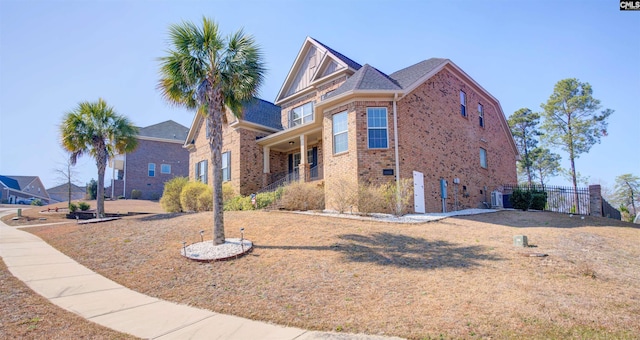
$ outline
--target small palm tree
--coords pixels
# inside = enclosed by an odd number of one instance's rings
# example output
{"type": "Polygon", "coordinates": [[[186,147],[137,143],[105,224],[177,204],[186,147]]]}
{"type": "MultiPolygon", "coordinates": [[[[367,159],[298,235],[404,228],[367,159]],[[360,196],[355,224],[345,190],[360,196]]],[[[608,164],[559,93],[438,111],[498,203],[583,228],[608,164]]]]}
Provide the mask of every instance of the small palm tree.
{"type": "Polygon", "coordinates": [[[104,176],[108,160],[116,154],[130,152],[136,149],[138,129],[125,117],[117,114],[101,97],[97,102],[82,102],[73,110],[65,114],[60,128],[62,147],[70,153],[70,161],[72,165],[76,164],[78,158],[85,154],[89,154],[95,159],[98,170],[97,201],[97,213],[98,217],[104,217],[104,176]]]}
{"type": "Polygon", "coordinates": [[[168,50],[167,56],[161,58],[161,78],[158,86],[164,98],[173,104],[193,109],[206,118],[206,123],[213,175],[213,189],[214,245],[223,244],[225,240],[223,215],[222,170],[221,152],[222,146],[222,127],[226,122],[225,107],[229,107],[235,116],[240,117],[242,113],[242,103],[254,98],[263,80],[265,70],[262,60],[262,53],[252,37],[247,35],[241,30],[227,37],[222,36],[215,22],[205,17],[201,28],[190,22],[170,26],[169,32],[172,49],[168,50]]]}

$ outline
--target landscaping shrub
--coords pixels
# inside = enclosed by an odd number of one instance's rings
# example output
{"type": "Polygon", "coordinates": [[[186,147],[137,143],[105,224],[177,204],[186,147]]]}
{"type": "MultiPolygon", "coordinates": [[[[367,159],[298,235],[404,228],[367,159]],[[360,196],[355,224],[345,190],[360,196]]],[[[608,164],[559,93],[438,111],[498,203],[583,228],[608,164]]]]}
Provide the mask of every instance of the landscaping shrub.
{"type": "Polygon", "coordinates": [[[230,182],[226,182],[222,184],[223,198],[223,202],[226,202],[230,200],[236,196],[235,189],[234,191],[233,187],[230,182]]]}
{"type": "Polygon", "coordinates": [[[81,211],[85,211],[89,210],[90,206],[91,205],[85,202],[80,202],[78,203],[78,207],[81,211]]]}
{"type": "Polygon", "coordinates": [[[332,209],[336,209],[339,213],[343,213],[346,211],[350,211],[353,206],[356,205],[358,196],[358,189],[357,185],[353,180],[348,178],[345,176],[340,176],[335,182],[334,187],[332,187],[332,209]]]}
{"type": "Polygon", "coordinates": [[[199,198],[202,192],[206,190],[208,186],[201,182],[190,182],[185,184],[181,191],[180,198],[181,206],[184,211],[198,211],[198,204],[199,198]]]}
{"type": "Polygon", "coordinates": [[[360,184],[358,190],[357,202],[358,212],[363,214],[380,213],[387,212],[387,207],[385,204],[385,198],[382,191],[382,188],[366,184],[360,184]]]}
{"type": "Polygon", "coordinates": [[[547,192],[538,190],[534,190],[530,192],[532,196],[531,198],[531,202],[530,209],[539,210],[544,210],[546,206],[547,200],[547,192]]]}
{"type": "Polygon", "coordinates": [[[30,205],[35,206],[42,206],[43,204],[42,200],[38,199],[35,199],[31,201],[30,205]]]}
{"type": "Polygon", "coordinates": [[[188,177],[175,177],[165,183],[164,188],[163,194],[160,200],[160,203],[163,209],[167,212],[182,212],[183,210],[180,200],[180,196],[183,188],[188,182],[188,177]]]}
{"type": "Polygon", "coordinates": [[[140,199],[142,195],[142,192],[140,190],[134,189],[131,192],[131,198],[134,199],[140,199]]]}
{"type": "Polygon", "coordinates": [[[275,191],[271,192],[259,193],[256,196],[256,201],[257,209],[263,209],[273,204],[273,202],[274,202],[280,198],[284,190],[281,186],[280,188],[279,188],[275,191]]]}
{"type": "Polygon", "coordinates": [[[512,194],[510,198],[511,203],[515,209],[520,209],[524,211],[528,210],[531,204],[532,198],[532,192],[528,190],[515,189],[512,194]]]}
{"type": "Polygon", "coordinates": [[[238,195],[227,201],[224,205],[224,210],[227,211],[254,210],[253,204],[252,206],[250,196],[244,196],[238,195]]]}
{"type": "Polygon", "coordinates": [[[198,197],[198,201],[197,203],[198,211],[202,212],[203,211],[212,211],[213,209],[213,191],[211,187],[207,186],[206,185],[206,189],[202,191],[202,192],[198,197]]]}
{"type": "Polygon", "coordinates": [[[77,211],[79,206],[74,203],[70,203],[69,206],[69,211],[72,213],[77,211]]]}
{"type": "Polygon", "coordinates": [[[324,190],[323,186],[313,183],[295,182],[285,187],[283,191],[280,203],[283,208],[287,210],[323,210],[325,205],[324,198],[324,190]]]}
{"type": "Polygon", "coordinates": [[[382,185],[380,189],[384,197],[384,200],[387,206],[387,211],[399,216],[406,214],[409,210],[410,206],[410,201],[413,196],[413,181],[409,179],[401,179],[398,186],[395,181],[393,181],[382,185]]]}

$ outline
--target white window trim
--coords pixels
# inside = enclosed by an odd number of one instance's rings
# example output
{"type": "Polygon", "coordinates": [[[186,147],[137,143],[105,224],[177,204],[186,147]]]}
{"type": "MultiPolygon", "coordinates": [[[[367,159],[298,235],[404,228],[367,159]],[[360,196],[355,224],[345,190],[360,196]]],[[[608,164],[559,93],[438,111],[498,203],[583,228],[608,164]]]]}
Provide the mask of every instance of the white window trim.
{"type": "Polygon", "coordinates": [[[485,169],[488,169],[488,162],[487,158],[488,158],[487,154],[487,150],[483,148],[480,148],[480,166],[485,169]],[[483,150],[484,152],[484,160],[483,157],[483,150]],[[484,161],[484,166],[483,163],[483,159],[484,161]]]}
{"type": "Polygon", "coordinates": [[[347,111],[342,111],[344,112],[337,113],[332,116],[332,136],[333,150],[332,150],[334,155],[341,154],[347,152],[349,148],[348,137],[349,128],[348,123],[348,115],[347,111]],[[340,115],[344,113],[346,120],[346,129],[337,133],[336,134],[334,122],[335,116],[340,115]],[[346,134],[347,136],[347,145],[346,150],[336,152],[336,145],[335,141],[336,137],[337,136],[342,134],[346,134]]]}
{"type": "Polygon", "coordinates": [[[171,165],[169,164],[161,164],[161,168],[160,170],[161,174],[170,174],[171,172],[171,165]],[[164,171],[164,168],[165,166],[168,167],[168,171],[164,171]]]}
{"type": "Polygon", "coordinates": [[[460,90],[460,98],[461,112],[460,112],[462,117],[467,117],[468,115],[467,110],[466,99],[466,94],[464,91],[460,90]],[[464,107],[464,114],[462,111],[462,107],[464,107]]]}
{"type": "Polygon", "coordinates": [[[230,151],[228,151],[222,153],[222,160],[224,160],[226,154],[227,160],[227,166],[225,167],[224,168],[221,164],[221,168],[223,173],[223,182],[230,181],[231,179],[230,163],[231,163],[230,151]],[[225,178],[224,175],[224,170],[227,169],[228,178],[225,178]]]}
{"type": "Polygon", "coordinates": [[[486,124],[485,119],[484,113],[484,109],[483,105],[479,103],[478,105],[479,119],[479,125],[484,128],[486,124]]]}
{"type": "Polygon", "coordinates": [[[314,121],[314,103],[312,102],[307,102],[303,104],[292,108],[289,112],[289,128],[291,128],[302,125],[308,123],[310,123],[314,121]],[[301,118],[293,119],[293,111],[300,108],[301,110],[302,108],[302,113],[300,117],[301,118]],[[311,109],[311,111],[309,114],[305,113],[304,107],[308,105],[310,105],[311,109]],[[305,117],[311,117],[310,121],[306,122],[305,121],[305,117]],[[298,123],[295,122],[298,121],[298,123]]]}
{"type": "Polygon", "coordinates": [[[156,170],[155,163],[148,163],[148,177],[155,177],[156,170]],[[151,173],[153,170],[153,175],[151,175],[151,173]]]}
{"type": "Polygon", "coordinates": [[[388,149],[389,147],[389,122],[388,111],[386,107],[367,107],[367,145],[368,149],[380,150],[381,149],[388,149]],[[384,128],[376,127],[369,127],[369,109],[384,109],[385,113],[385,126],[384,128]],[[382,130],[383,128],[386,132],[386,147],[371,147],[369,141],[369,130],[382,130]]]}
{"type": "Polygon", "coordinates": [[[196,163],[196,172],[197,170],[196,177],[196,181],[200,181],[201,182],[207,184],[207,171],[208,173],[207,164],[207,160],[203,160],[201,161],[196,163]],[[204,164],[204,170],[202,164],[203,164],[204,164]]]}

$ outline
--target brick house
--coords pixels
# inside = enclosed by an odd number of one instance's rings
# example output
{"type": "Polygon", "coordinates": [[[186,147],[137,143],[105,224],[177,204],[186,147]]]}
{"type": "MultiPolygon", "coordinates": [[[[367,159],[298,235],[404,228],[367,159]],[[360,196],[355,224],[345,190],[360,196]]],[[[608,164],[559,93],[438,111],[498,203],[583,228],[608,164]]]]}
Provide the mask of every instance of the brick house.
{"type": "Polygon", "coordinates": [[[141,199],[156,200],[162,196],[165,182],[177,176],[188,176],[189,166],[189,152],[182,147],[185,141],[189,129],[181,124],[169,120],[164,122],[141,128],[137,137],[138,141],[138,146],[133,152],[122,155],[118,155],[109,162],[113,170],[112,186],[105,190],[105,194],[112,197],[120,197],[131,198],[132,189],[141,191],[141,199]]]}
{"type": "MultiPolygon", "coordinates": [[[[259,100],[260,105],[272,107],[266,116],[257,116],[251,107],[245,107],[243,119],[235,119],[228,113],[230,124],[224,128],[223,143],[223,166],[227,171],[224,176],[241,195],[253,192],[283,177],[292,175],[305,181],[324,179],[327,209],[335,208],[334,193],[344,180],[375,185],[400,179],[410,179],[414,184],[413,212],[437,212],[443,210],[442,189],[448,197],[444,205],[447,210],[488,206],[490,191],[500,190],[503,183],[516,183],[516,161],[518,153],[499,101],[449,59],[431,58],[389,74],[384,73],[367,64],[361,65],[314,39],[307,36],[276,98],[275,105],[259,100]]],[[[205,133],[201,131],[203,119],[196,114],[185,145],[190,151],[190,173],[192,179],[204,179],[212,173],[207,167],[208,149],[205,133]]]]}
{"type": "Polygon", "coordinates": [[[45,205],[50,203],[51,199],[41,180],[40,180],[38,176],[4,176],[0,175],[0,202],[13,204],[20,203],[31,198],[40,199],[45,205]]]}

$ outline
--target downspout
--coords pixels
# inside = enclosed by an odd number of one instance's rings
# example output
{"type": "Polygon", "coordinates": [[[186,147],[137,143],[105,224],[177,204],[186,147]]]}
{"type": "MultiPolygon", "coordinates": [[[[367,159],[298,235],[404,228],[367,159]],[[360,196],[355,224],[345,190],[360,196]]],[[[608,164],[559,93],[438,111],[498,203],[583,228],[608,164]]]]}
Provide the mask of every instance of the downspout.
{"type": "Polygon", "coordinates": [[[126,192],[126,188],[127,170],[127,166],[126,162],[127,158],[127,154],[125,152],[124,156],[123,167],[123,192],[122,194],[125,199],[127,198],[126,192]]]}
{"type": "Polygon", "coordinates": [[[396,177],[395,175],[396,183],[396,213],[399,213],[401,209],[401,205],[400,180],[399,153],[398,146],[398,128],[397,111],[397,107],[396,103],[398,99],[398,93],[394,93],[393,108],[394,130],[394,138],[395,160],[395,169],[396,177]]]}

